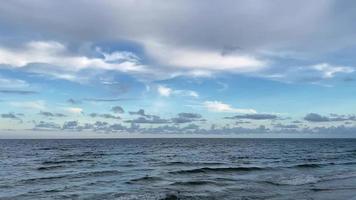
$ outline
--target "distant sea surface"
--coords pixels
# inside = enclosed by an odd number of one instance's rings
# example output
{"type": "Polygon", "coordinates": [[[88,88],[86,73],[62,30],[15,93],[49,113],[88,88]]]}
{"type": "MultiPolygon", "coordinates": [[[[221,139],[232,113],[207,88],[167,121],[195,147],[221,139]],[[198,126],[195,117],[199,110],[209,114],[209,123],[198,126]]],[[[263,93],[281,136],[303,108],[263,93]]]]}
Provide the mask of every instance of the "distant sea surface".
{"type": "Polygon", "coordinates": [[[164,199],[168,200],[179,199],[278,199],[282,200],[289,199],[356,199],[356,139],[350,139],[93,139],[91,140],[0,140],[0,199],[97,199],[101,200],[106,199],[164,199]]]}

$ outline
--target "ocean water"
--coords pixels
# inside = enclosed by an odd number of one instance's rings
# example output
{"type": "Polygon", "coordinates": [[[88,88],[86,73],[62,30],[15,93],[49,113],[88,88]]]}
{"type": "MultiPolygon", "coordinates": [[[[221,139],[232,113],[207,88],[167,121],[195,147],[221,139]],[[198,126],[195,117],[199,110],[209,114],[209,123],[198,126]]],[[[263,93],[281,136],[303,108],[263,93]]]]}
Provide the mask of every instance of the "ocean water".
{"type": "Polygon", "coordinates": [[[334,199],[356,199],[356,139],[350,139],[101,139],[96,140],[0,140],[0,199],[123,199],[219,199],[334,199]]]}

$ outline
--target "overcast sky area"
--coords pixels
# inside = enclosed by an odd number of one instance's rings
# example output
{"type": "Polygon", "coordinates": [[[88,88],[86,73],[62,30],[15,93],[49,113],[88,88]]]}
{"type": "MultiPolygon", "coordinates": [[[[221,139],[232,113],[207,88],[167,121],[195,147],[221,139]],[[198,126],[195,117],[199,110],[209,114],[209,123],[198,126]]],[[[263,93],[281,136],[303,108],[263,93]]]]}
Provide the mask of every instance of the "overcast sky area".
{"type": "Polygon", "coordinates": [[[106,137],[321,137],[356,137],[356,2],[351,0],[340,1],[334,0],[270,0],[225,0],[221,1],[203,0],[152,1],[122,0],[63,1],[41,0],[28,1],[20,0],[0,2],[0,138],[67,138],[106,137]]]}

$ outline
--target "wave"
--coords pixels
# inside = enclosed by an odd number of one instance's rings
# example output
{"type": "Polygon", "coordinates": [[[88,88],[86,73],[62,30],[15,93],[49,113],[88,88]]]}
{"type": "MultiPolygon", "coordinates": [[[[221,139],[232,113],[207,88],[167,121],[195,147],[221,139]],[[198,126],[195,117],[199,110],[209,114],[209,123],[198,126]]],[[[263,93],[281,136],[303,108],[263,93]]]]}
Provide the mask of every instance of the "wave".
{"type": "Polygon", "coordinates": [[[100,157],[99,158],[108,155],[104,153],[98,153],[100,152],[95,153],[91,152],[83,152],[85,153],[75,154],[70,154],[60,156],[63,158],[68,158],[66,159],[70,158],[85,157],[91,157],[96,158],[100,157]]]}
{"type": "Polygon", "coordinates": [[[151,182],[164,180],[162,178],[158,177],[149,176],[145,176],[143,177],[138,178],[134,179],[132,179],[126,183],[128,183],[128,184],[140,182],[151,182]]]}
{"type": "Polygon", "coordinates": [[[77,160],[61,160],[49,161],[45,161],[41,163],[44,165],[51,165],[60,164],[75,163],[88,162],[92,162],[95,160],[85,159],[79,159],[77,160]]]}
{"type": "Polygon", "coordinates": [[[196,180],[192,181],[186,181],[180,182],[182,181],[172,183],[171,185],[189,186],[193,186],[208,185],[222,185],[222,183],[218,183],[214,181],[200,180],[196,180]]]}
{"type": "Polygon", "coordinates": [[[355,165],[356,163],[356,162],[339,162],[341,163],[335,162],[330,162],[326,163],[309,163],[293,165],[286,168],[318,168],[327,166],[336,165],[355,165]]]}
{"type": "Polygon", "coordinates": [[[175,174],[184,174],[197,173],[201,173],[218,172],[246,172],[250,171],[263,170],[267,168],[255,167],[230,167],[220,168],[202,167],[204,168],[199,168],[186,170],[172,171],[168,173],[175,174]]]}
{"type": "Polygon", "coordinates": [[[62,179],[84,178],[90,177],[107,176],[113,175],[122,174],[122,172],[115,170],[105,170],[103,171],[97,171],[83,172],[70,174],[66,174],[55,176],[38,177],[34,178],[24,179],[20,180],[20,182],[25,183],[35,183],[43,181],[48,181],[62,179]]]}
{"type": "Polygon", "coordinates": [[[322,167],[326,165],[333,165],[334,163],[316,164],[314,163],[306,163],[304,164],[300,164],[292,166],[293,169],[293,167],[296,168],[317,168],[322,167]]]}
{"type": "Polygon", "coordinates": [[[179,197],[177,195],[173,194],[169,194],[164,197],[159,199],[162,200],[179,200],[179,197]]]}
{"type": "Polygon", "coordinates": [[[173,161],[171,162],[162,162],[161,166],[162,165],[167,166],[176,166],[178,165],[183,166],[188,166],[205,165],[222,165],[226,163],[216,162],[187,162],[177,161],[173,161]]]}
{"type": "Polygon", "coordinates": [[[46,166],[38,167],[37,170],[41,171],[50,170],[62,168],[65,166],[61,165],[54,165],[52,166],[46,166]]]}
{"type": "Polygon", "coordinates": [[[321,181],[322,179],[318,177],[312,176],[296,176],[294,177],[284,178],[280,179],[276,178],[274,180],[266,181],[262,181],[269,184],[280,186],[283,185],[288,185],[293,186],[311,184],[316,183],[321,181]]]}

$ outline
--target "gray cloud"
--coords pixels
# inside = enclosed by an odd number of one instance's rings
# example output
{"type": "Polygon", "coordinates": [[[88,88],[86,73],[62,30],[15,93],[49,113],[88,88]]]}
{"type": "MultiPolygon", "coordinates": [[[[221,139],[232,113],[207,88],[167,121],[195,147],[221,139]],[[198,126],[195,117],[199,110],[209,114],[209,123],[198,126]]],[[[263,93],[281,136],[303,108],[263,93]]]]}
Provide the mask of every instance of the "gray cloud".
{"type": "Polygon", "coordinates": [[[145,113],[144,109],[140,109],[137,111],[130,111],[129,114],[132,115],[139,115],[144,117],[148,117],[152,116],[150,115],[145,114],[145,113]]]}
{"type": "Polygon", "coordinates": [[[115,106],[111,108],[111,111],[115,113],[124,113],[124,109],[120,106],[115,106]]]}
{"type": "Polygon", "coordinates": [[[272,125],[276,128],[289,129],[294,129],[299,128],[299,126],[295,124],[284,124],[278,123],[280,124],[276,124],[272,125]]]}
{"type": "Polygon", "coordinates": [[[202,117],[200,114],[194,113],[180,113],[179,112],[178,117],[183,118],[185,118],[198,119],[202,117]]]}
{"type": "Polygon", "coordinates": [[[166,119],[163,119],[158,116],[151,116],[150,118],[140,117],[139,117],[135,119],[129,120],[124,121],[128,123],[147,124],[161,124],[170,123],[170,121],[166,119]]]}
{"type": "Polygon", "coordinates": [[[13,113],[4,113],[6,114],[1,114],[1,118],[14,119],[19,119],[17,115],[13,113]]]}
{"type": "MultiPolygon", "coordinates": [[[[119,2],[111,0],[104,3],[100,1],[86,1],[82,0],[61,2],[40,0],[33,2],[15,0],[4,2],[0,8],[0,25],[13,39],[2,39],[2,44],[15,48],[19,48],[19,42],[42,39],[68,42],[73,54],[93,55],[92,47],[88,47],[88,43],[96,44],[103,41],[116,42],[129,41],[144,49],[145,56],[152,57],[155,62],[154,78],[161,78],[161,74],[173,71],[183,73],[186,69],[177,68],[177,63],[172,63],[173,54],[161,49],[180,50],[221,53],[222,59],[230,55],[247,55],[258,60],[268,60],[301,57],[313,58],[323,53],[335,51],[356,44],[354,34],[356,30],[352,20],[356,17],[354,9],[356,3],[352,1],[320,0],[308,1],[278,0],[269,2],[234,0],[219,1],[207,0],[190,1],[186,0],[168,2],[161,0],[145,2],[140,2],[139,9],[135,1],[124,0],[119,2]],[[40,31],[41,37],[37,36],[40,31]]],[[[296,79],[310,82],[319,81],[322,74],[303,76],[309,72],[304,70],[301,77],[296,79]]],[[[121,101],[124,99],[93,99],[90,101],[121,101]]],[[[288,76],[295,76],[294,71],[286,70],[282,74],[288,76]]],[[[283,68],[297,68],[293,66],[287,67],[283,63],[283,68]]],[[[213,71],[220,69],[216,67],[213,71]]]]}
{"type": "Polygon", "coordinates": [[[178,117],[176,117],[171,119],[172,123],[178,124],[185,123],[190,123],[196,121],[205,121],[200,114],[194,113],[180,113],[179,112],[178,117]]]}
{"type": "Polygon", "coordinates": [[[196,124],[189,124],[185,126],[171,125],[164,123],[157,118],[155,123],[150,119],[141,119],[142,121],[136,120],[143,123],[155,124],[158,126],[142,127],[131,120],[130,126],[126,126],[118,123],[111,124],[104,121],[97,121],[94,123],[89,123],[81,124],[77,121],[66,121],[62,126],[55,123],[40,121],[39,123],[35,123],[34,130],[56,130],[79,131],[87,130],[89,131],[109,133],[119,132],[128,133],[137,133],[160,134],[181,134],[220,135],[249,134],[308,134],[337,135],[341,136],[344,135],[349,136],[356,133],[356,126],[344,126],[346,125],[323,127],[305,127],[303,128],[293,124],[275,124],[272,128],[262,125],[255,127],[250,127],[232,126],[228,125],[220,127],[216,126],[212,126],[209,128],[204,128],[196,124]]]}
{"type": "Polygon", "coordinates": [[[1,114],[0,117],[5,119],[18,120],[19,123],[23,123],[22,117],[26,116],[22,113],[3,113],[5,114],[1,114]]]}
{"type": "Polygon", "coordinates": [[[231,117],[225,117],[225,119],[241,119],[258,120],[270,120],[277,119],[277,115],[269,114],[246,114],[244,115],[238,115],[231,117]]]}
{"type": "Polygon", "coordinates": [[[79,124],[78,121],[68,121],[64,122],[64,123],[62,127],[63,130],[79,130],[80,126],[79,128],[79,124]]]}
{"type": "Polygon", "coordinates": [[[36,130],[57,130],[61,129],[61,126],[58,124],[51,122],[40,121],[39,123],[35,123],[35,125],[33,129],[36,130]]]}
{"type": "Polygon", "coordinates": [[[96,102],[115,102],[126,101],[137,100],[133,98],[86,98],[84,99],[83,100],[83,101],[96,102]]]}
{"type": "Polygon", "coordinates": [[[82,102],[80,100],[76,100],[71,98],[67,100],[67,102],[74,105],[79,104],[82,102]]]}
{"type": "Polygon", "coordinates": [[[297,120],[295,120],[290,123],[299,124],[300,124],[304,122],[297,120]]]}
{"type": "Polygon", "coordinates": [[[330,116],[323,116],[319,114],[315,113],[308,113],[304,118],[304,120],[311,122],[333,122],[342,121],[346,121],[351,120],[349,121],[354,121],[356,120],[356,116],[352,115],[344,115],[330,114],[330,116]]]}
{"type": "Polygon", "coordinates": [[[38,114],[43,116],[46,117],[66,117],[67,115],[60,113],[55,113],[43,111],[42,111],[38,114]]]}
{"type": "Polygon", "coordinates": [[[111,114],[104,114],[92,113],[90,114],[89,115],[89,116],[94,118],[99,117],[109,119],[122,119],[118,116],[115,116],[111,114]]]}
{"type": "Polygon", "coordinates": [[[4,89],[0,90],[0,93],[5,94],[10,94],[23,95],[28,95],[35,94],[39,93],[35,91],[19,90],[2,90],[4,89]]]}
{"type": "Polygon", "coordinates": [[[354,19],[356,15],[354,11],[355,3],[351,1],[330,1],[316,0],[311,2],[306,0],[296,1],[277,0],[272,2],[248,1],[235,1],[231,0],[223,1],[191,1],[187,0],[165,2],[167,1],[141,2],[139,9],[136,2],[128,1],[108,1],[104,3],[97,1],[50,2],[41,0],[36,2],[16,1],[3,2],[0,11],[0,24],[15,35],[24,37],[30,35],[34,37],[38,31],[47,37],[76,41],[95,41],[104,39],[108,40],[129,39],[139,41],[145,38],[159,39],[164,42],[170,42],[174,45],[180,45],[214,49],[255,49],[271,47],[276,48],[289,48],[311,50],[320,50],[346,46],[355,41],[352,37],[355,30],[350,19],[354,19]],[[181,30],[185,30],[185,34],[181,34],[181,30]],[[206,13],[203,16],[197,13],[206,13]],[[43,19],[42,15],[49,16],[43,19]],[[328,38],[333,38],[332,42],[328,38]]]}

